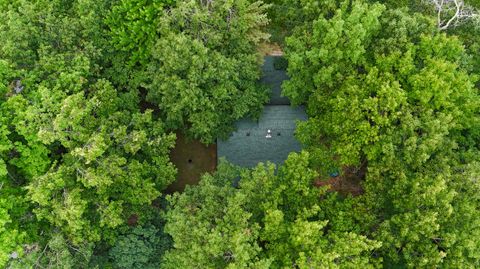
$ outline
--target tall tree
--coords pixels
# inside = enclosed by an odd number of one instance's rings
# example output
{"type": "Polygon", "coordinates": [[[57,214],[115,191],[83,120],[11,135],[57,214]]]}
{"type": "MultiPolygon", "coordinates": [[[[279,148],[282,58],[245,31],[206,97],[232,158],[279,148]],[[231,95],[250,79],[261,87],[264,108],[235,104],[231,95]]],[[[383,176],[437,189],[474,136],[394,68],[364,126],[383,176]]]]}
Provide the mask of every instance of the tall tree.
{"type": "Polygon", "coordinates": [[[350,267],[375,268],[379,261],[371,257],[371,252],[379,247],[380,243],[369,239],[343,226],[343,230],[337,226],[328,226],[328,219],[322,219],[320,197],[327,192],[312,185],[317,173],[309,168],[309,156],[306,152],[299,154],[292,154],[276,176],[274,164],[260,164],[255,169],[239,171],[230,165],[222,162],[216,174],[204,176],[199,186],[187,188],[186,192],[170,197],[171,209],[166,215],[167,224],[165,230],[173,239],[173,249],[166,253],[164,266],[168,268],[183,267],[187,268],[208,267],[234,268],[239,267],[264,268],[285,268],[289,267],[310,268],[339,268],[350,267]],[[240,176],[238,189],[232,186],[240,176]]]}
{"type": "Polygon", "coordinates": [[[147,73],[150,80],[145,84],[148,91],[147,100],[157,105],[169,128],[185,130],[187,134],[210,144],[218,137],[225,137],[232,131],[234,121],[245,116],[258,116],[263,104],[267,99],[267,91],[258,84],[260,55],[257,51],[258,43],[269,37],[262,29],[268,22],[265,12],[266,6],[261,2],[252,2],[247,0],[233,1],[203,1],[189,0],[180,2],[162,14],[159,25],[160,37],[153,47],[152,55],[153,59],[149,65],[147,73]]]}
{"type": "Polygon", "coordinates": [[[471,254],[462,257],[459,253],[473,253],[477,245],[465,239],[462,234],[470,232],[477,234],[470,224],[479,222],[474,218],[468,218],[473,222],[468,225],[457,225],[478,203],[477,198],[466,200],[461,195],[476,191],[477,183],[470,183],[476,174],[464,168],[476,164],[476,159],[468,156],[478,154],[479,100],[478,92],[474,87],[475,77],[468,73],[468,57],[458,39],[438,33],[433,20],[417,14],[412,16],[401,10],[387,10],[379,4],[366,4],[359,1],[344,1],[332,16],[320,17],[314,21],[310,32],[307,26],[300,29],[287,41],[290,79],[284,86],[284,93],[298,104],[307,103],[310,120],[299,125],[299,137],[309,150],[317,168],[327,172],[328,165],[366,167],[365,195],[357,200],[376,215],[367,234],[383,244],[377,253],[383,257],[385,266],[434,267],[444,264],[459,264],[469,267],[477,267],[479,260],[471,254]]]}
{"type": "Polygon", "coordinates": [[[109,255],[113,262],[114,268],[125,268],[140,269],[145,268],[147,269],[162,268],[161,259],[164,252],[170,248],[170,239],[163,232],[152,226],[146,226],[144,227],[137,227],[129,229],[128,232],[120,236],[113,247],[109,252],[109,255]]]}
{"type": "Polygon", "coordinates": [[[175,136],[164,133],[163,124],[153,119],[151,111],[140,113],[128,109],[127,96],[117,94],[110,84],[104,81],[100,81],[89,90],[90,94],[86,98],[83,92],[69,96],[63,102],[61,111],[54,119],[50,129],[44,129],[39,135],[45,144],[60,142],[66,152],[59,161],[53,164],[49,172],[34,179],[28,188],[31,199],[40,206],[35,211],[40,218],[44,218],[63,229],[76,243],[86,239],[94,241],[101,239],[101,230],[113,228],[125,222],[129,215],[143,205],[149,205],[151,201],[158,197],[161,191],[174,180],[175,169],[169,161],[168,152],[174,143],[175,136]]]}
{"type": "Polygon", "coordinates": [[[118,92],[107,80],[101,79],[109,58],[108,39],[105,33],[104,17],[111,1],[60,1],[15,1],[8,4],[0,3],[7,8],[0,11],[0,17],[8,23],[0,25],[0,33],[7,39],[0,46],[2,94],[1,113],[1,140],[6,137],[8,148],[1,148],[0,157],[4,160],[0,164],[3,180],[6,162],[8,170],[19,182],[12,187],[27,201],[33,203],[38,223],[49,223],[42,230],[45,238],[36,243],[47,244],[49,234],[60,231],[68,244],[77,245],[85,241],[92,242],[102,239],[113,241],[118,227],[124,225],[132,212],[139,212],[153,201],[167,185],[174,180],[175,169],[169,161],[168,152],[174,143],[175,135],[166,132],[163,123],[153,116],[150,110],[140,112],[138,93],[134,90],[127,92],[118,92]],[[3,76],[3,67],[10,69],[8,76],[3,76]]]}
{"type": "Polygon", "coordinates": [[[13,80],[15,73],[8,62],[0,59],[0,243],[0,266],[4,267],[9,258],[22,255],[22,245],[33,242],[38,239],[38,233],[39,224],[35,220],[31,210],[31,205],[28,200],[24,188],[29,179],[45,171],[49,165],[48,150],[33,136],[21,128],[16,128],[16,117],[25,107],[25,103],[21,102],[17,94],[22,88],[13,80]]]}
{"type": "Polygon", "coordinates": [[[138,64],[143,65],[147,64],[151,55],[151,49],[159,37],[158,26],[160,20],[163,15],[163,9],[167,6],[171,5],[176,1],[172,0],[151,1],[153,0],[121,0],[114,3],[106,19],[106,22],[110,29],[109,34],[112,38],[111,42],[118,51],[128,54],[127,58],[130,65],[134,65],[138,64]]]}

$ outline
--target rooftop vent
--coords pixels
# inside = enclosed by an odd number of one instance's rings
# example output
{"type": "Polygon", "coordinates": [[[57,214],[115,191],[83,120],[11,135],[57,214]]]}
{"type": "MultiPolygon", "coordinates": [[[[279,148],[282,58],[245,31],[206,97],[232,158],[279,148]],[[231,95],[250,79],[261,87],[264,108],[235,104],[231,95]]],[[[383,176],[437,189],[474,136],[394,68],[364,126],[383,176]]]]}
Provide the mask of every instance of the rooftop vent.
{"type": "Polygon", "coordinates": [[[269,128],[267,131],[266,138],[268,139],[272,138],[271,131],[269,128]]]}

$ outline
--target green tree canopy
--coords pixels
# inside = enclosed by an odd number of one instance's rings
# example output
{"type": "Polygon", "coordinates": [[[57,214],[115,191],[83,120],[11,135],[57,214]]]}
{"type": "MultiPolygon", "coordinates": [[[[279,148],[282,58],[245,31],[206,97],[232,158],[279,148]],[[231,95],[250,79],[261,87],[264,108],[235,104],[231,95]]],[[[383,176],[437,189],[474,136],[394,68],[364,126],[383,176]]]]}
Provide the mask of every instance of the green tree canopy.
{"type": "Polygon", "coordinates": [[[258,44],[269,36],[262,30],[268,22],[265,12],[266,6],[260,2],[251,3],[247,0],[233,1],[202,1],[191,0],[180,2],[163,14],[159,23],[160,37],[153,46],[151,62],[148,66],[146,88],[148,89],[147,100],[157,105],[169,128],[185,130],[188,135],[211,144],[216,137],[225,137],[232,131],[234,121],[245,116],[258,116],[263,104],[267,101],[266,91],[257,81],[260,75],[259,67],[260,55],[257,51],[258,44]]]}
{"type": "Polygon", "coordinates": [[[113,262],[114,268],[129,268],[133,269],[154,268],[161,268],[162,266],[160,262],[162,255],[170,246],[170,240],[163,232],[152,226],[148,226],[144,227],[136,227],[131,229],[126,233],[120,236],[117,240],[113,248],[109,251],[109,255],[113,262]]]}
{"type": "MultiPolygon", "coordinates": [[[[289,0],[183,0],[0,0],[0,191],[0,268],[261,268],[480,268],[480,183],[480,122],[478,25],[468,22],[453,28],[439,29],[434,9],[423,1],[289,0]],[[268,98],[267,90],[259,84],[261,57],[258,46],[269,38],[266,27],[271,19],[277,39],[286,35],[286,55],[290,80],[284,84],[284,93],[296,105],[305,105],[310,119],[299,124],[296,133],[306,150],[291,154],[284,165],[260,164],[254,169],[241,168],[222,162],[215,173],[204,175],[199,185],[188,187],[185,192],[168,195],[165,208],[162,193],[175,178],[176,169],[168,159],[178,130],[207,144],[228,136],[238,118],[258,116],[268,98]],[[344,171],[356,170],[363,192],[355,197],[317,186],[335,168],[342,174],[330,182],[342,182],[344,171]]],[[[477,0],[466,2],[478,7],[477,0]]]]}
{"type": "Polygon", "coordinates": [[[128,53],[127,59],[130,65],[141,64],[147,64],[151,55],[151,49],[159,37],[158,25],[160,19],[163,15],[163,9],[176,1],[173,0],[121,0],[115,2],[106,20],[106,22],[110,29],[109,34],[112,37],[111,42],[118,51],[128,53]]]}
{"type": "Polygon", "coordinates": [[[458,39],[438,32],[432,20],[419,14],[412,15],[400,10],[387,10],[380,4],[367,4],[360,1],[344,1],[332,16],[321,16],[310,26],[299,27],[293,36],[287,39],[288,72],[292,79],[284,84],[284,93],[297,104],[306,104],[310,119],[298,126],[298,137],[312,154],[312,163],[326,174],[332,167],[347,166],[366,167],[365,195],[359,199],[359,206],[365,206],[375,217],[367,234],[383,243],[378,254],[384,257],[384,266],[435,267],[444,264],[477,267],[479,262],[474,253],[478,245],[464,237],[464,233],[479,234],[472,226],[479,223],[477,217],[467,217],[478,204],[477,198],[463,199],[464,193],[474,193],[479,184],[471,181],[477,173],[467,167],[477,166],[479,134],[479,97],[474,85],[476,78],[469,73],[468,56],[458,39]],[[470,223],[460,224],[463,218],[468,218],[470,223]],[[469,253],[462,256],[457,253],[469,253]]]}
{"type": "MultiPolygon", "coordinates": [[[[6,8],[0,11],[0,18],[8,23],[0,25],[0,32],[7,40],[0,45],[0,123],[0,175],[6,188],[2,190],[2,225],[12,230],[20,225],[11,219],[34,221],[22,215],[31,216],[31,208],[35,207],[36,223],[49,223],[41,227],[45,239],[34,243],[47,244],[49,233],[61,231],[62,238],[77,245],[85,241],[92,242],[102,239],[112,241],[117,232],[115,228],[123,225],[132,212],[140,212],[154,200],[166,186],[174,180],[176,170],[169,161],[168,154],[176,136],[167,132],[162,121],[154,117],[152,110],[140,111],[140,97],[137,91],[117,91],[110,82],[102,78],[109,57],[108,40],[105,30],[104,17],[109,7],[107,2],[86,1],[17,1],[7,4],[2,3],[6,8]],[[10,198],[4,209],[3,199],[17,194],[21,199],[10,198]]],[[[32,241],[38,239],[36,230],[27,236],[32,241]]]]}
{"type": "Polygon", "coordinates": [[[160,192],[174,180],[175,169],[169,161],[167,154],[174,143],[175,136],[166,134],[161,123],[153,119],[151,111],[142,113],[129,110],[122,105],[128,99],[124,96],[118,95],[111,85],[100,80],[95,86],[88,90],[92,95],[85,97],[83,92],[69,96],[63,101],[61,112],[53,119],[52,130],[44,129],[40,131],[39,136],[45,144],[60,143],[66,152],[59,161],[55,162],[47,173],[34,179],[28,188],[31,197],[40,207],[35,211],[40,218],[44,218],[60,227],[64,227],[67,232],[77,242],[87,239],[95,241],[101,239],[99,230],[116,227],[125,222],[132,210],[139,210],[138,206],[146,205],[159,196],[160,192]]]}
{"type": "Polygon", "coordinates": [[[321,195],[325,195],[325,189],[316,188],[312,183],[318,174],[309,168],[309,155],[305,152],[300,154],[292,153],[285,164],[275,176],[275,167],[271,164],[260,164],[254,169],[241,171],[225,163],[221,163],[215,175],[205,175],[198,187],[187,187],[186,192],[169,197],[171,208],[166,215],[167,222],[165,231],[173,237],[173,249],[166,253],[164,266],[171,268],[183,267],[187,268],[208,267],[235,268],[241,267],[260,268],[285,268],[293,266],[300,268],[375,268],[379,261],[371,256],[372,251],[379,248],[381,244],[356,233],[346,226],[328,226],[328,220],[322,218],[322,210],[321,195]],[[234,187],[235,182],[240,176],[238,188],[234,187]]]}

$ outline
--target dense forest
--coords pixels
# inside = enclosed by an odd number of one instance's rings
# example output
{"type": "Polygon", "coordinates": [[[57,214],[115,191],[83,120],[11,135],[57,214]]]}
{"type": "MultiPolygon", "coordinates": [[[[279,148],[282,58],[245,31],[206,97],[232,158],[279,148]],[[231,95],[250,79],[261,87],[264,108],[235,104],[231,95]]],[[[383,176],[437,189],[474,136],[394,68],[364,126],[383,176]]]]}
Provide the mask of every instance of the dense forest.
{"type": "Polygon", "coordinates": [[[0,268],[375,268],[480,268],[480,1],[444,0],[267,0],[263,1],[247,0],[0,0],[0,268]],[[259,81],[265,47],[274,43],[283,50],[289,79],[283,85],[283,94],[295,105],[307,107],[308,120],[297,124],[296,136],[305,149],[291,153],[283,165],[260,163],[254,168],[239,167],[221,159],[215,172],[204,174],[198,185],[187,186],[185,191],[168,194],[165,190],[175,180],[178,170],[169,157],[179,132],[208,145],[231,134],[238,119],[258,117],[269,97],[267,89],[259,81]],[[338,191],[323,183],[334,169],[359,181],[361,192],[338,191]]]}

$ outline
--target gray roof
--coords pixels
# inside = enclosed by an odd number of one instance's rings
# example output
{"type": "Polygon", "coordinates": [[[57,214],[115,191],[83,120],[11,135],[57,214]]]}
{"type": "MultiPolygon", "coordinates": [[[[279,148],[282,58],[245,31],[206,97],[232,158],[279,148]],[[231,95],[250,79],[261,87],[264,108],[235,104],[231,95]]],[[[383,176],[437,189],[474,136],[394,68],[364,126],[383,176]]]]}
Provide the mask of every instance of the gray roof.
{"type": "Polygon", "coordinates": [[[225,141],[217,140],[217,156],[220,158],[224,157],[229,161],[234,164],[245,167],[254,167],[260,162],[270,161],[278,165],[283,163],[291,152],[297,152],[301,150],[301,146],[294,136],[297,121],[302,120],[306,120],[307,116],[303,107],[291,107],[289,99],[281,96],[281,83],[288,78],[285,71],[275,70],[274,65],[275,57],[271,56],[266,56],[263,68],[263,76],[261,81],[272,89],[270,103],[264,107],[264,111],[258,121],[247,119],[240,120],[236,123],[237,131],[231,134],[230,138],[225,141]],[[267,138],[267,130],[271,130],[271,138],[267,138]]]}
{"type": "Polygon", "coordinates": [[[282,164],[290,152],[296,151],[297,152],[301,150],[301,144],[294,138],[294,134],[297,120],[306,120],[307,116],[303,107],[293,107],[286,105],[265,106],[264,112],[258,121],[254,121],[246,119],[236,122],[237,131],[233,133],[227,141],[217,140],[217,153],[219,158],[224,157],[234,164],[246,167],[251,167],[255,166],[260,162],[270,161],[276,164],[282,164]],[[268,128],[271,130],[271,138],[266,138],[268,128]]]}
{"type": "Polygon", "coordinates": [[[267,85],[272,90],[271,93],[269,105],[289,105],[290,103],[289,98],[281,96],[281,85],[283,81],[288,79],[286,72],[282,70],[275,70],[274,65],[275,58],[280,56],[266,56],[264,59],[264,64],[262,68],[263,75],[261,79],[262,83],[267,85]]]}

